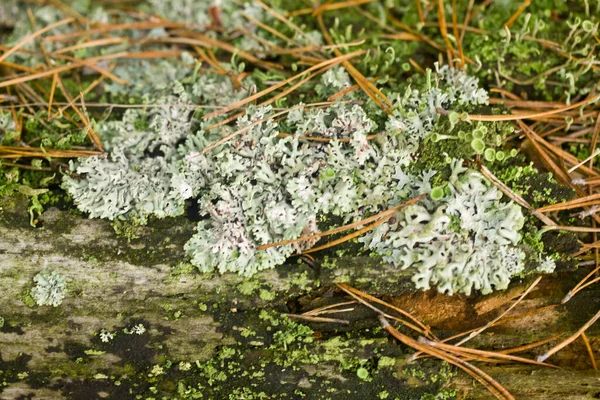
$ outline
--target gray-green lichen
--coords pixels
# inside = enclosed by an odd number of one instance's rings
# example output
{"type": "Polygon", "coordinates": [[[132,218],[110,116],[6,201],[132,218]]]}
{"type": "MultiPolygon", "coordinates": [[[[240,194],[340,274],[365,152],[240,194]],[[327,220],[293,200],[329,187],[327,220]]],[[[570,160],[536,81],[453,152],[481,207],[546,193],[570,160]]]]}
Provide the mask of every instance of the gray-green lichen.
{"type": "MultiPolygon", "coordinates": [[[[79,209],[96,218],[145,221],[148,217],[165,218],[184,214],[190,202],[197,202],[200,222],[185,248],[193,264],[202,271],[236,272],[247,276],[283,263],[290,256],[314,246],[316,239],[264,248],[270,244],[317,234],[328,226],[322,222],[335,217],[345,223],[355,222],[396,206],[412,197],[423,195],[427,198],[404,210],[363,238],[362,243],[399,268],[413,271],[418,288],[437,286],[439,291],[469,293],[474,289],[485,292],[506,287],[511,277],[524,272],[520,230],[523,222],[520,210],[509,203],[476,172],[465,167],[479,153],[490,161],[505,159],[497,129],[468,121],[464,114],[487,105],[487,94],[472,75],[446,67],[437,67],[410,84],[381,86],[390,102],[391,115],[386,115],[372,100],[357,91],[325,105],[321,101],[353,84],[343,67],[333,67],[312,83],[316,97],[289,96],[269,105],[247,106],[233,124],[219,124],[225,117],[202,118],[212,111],[231,104],[287,77],[282,73],[256,66],[252,74],[245,73],[245,66],[235,51],[229,64],[213,59],[208,67],[185,51],[178,59],[156,63],[138,60],[116,66],[114,71],[131,85],[106,84],[104,95],[142,103],[115,117],[92,122],[110,154],[73,161],[62,185],[79,209]],[[440,151],[435,163],[422,162],[421,157],[439,145],[440,151]],[[467,149],[459,154],[442,150],[453,142],[467,149]],[[208,147],[224,138],[229,139],[209,151],[208,147]]],[[[290,44],[257,27],[257,23],[277,24],[277,18],[258,3],[226,1],[215,3],[190,0],[182,3],[151,1],[152,11],[203,30],[217,26],[222,33],[243,29],[247,34],[232,39],[239,51],[251,52],[261,60],[265,38],[284,47],[290,44]]],[[[60,14],[56,9],[41,6],[32,15],[41,26],[59,21],[60,14]]],[[[74,2],[73,8],[87,12],[91,21],[106,22],[109,16],[104,9],[74,2]]],[[[295,46],[321,44],[321,36],[309,30],[306,34],[290,33],[295,46]]],[[[160,41],[170,36],[164,28],[155,28],[147,36],[160,41]]],[[[18,53],[11,56],[11,61],[34,63],[44,61],[18,53]]],[[[25,35],[26,26],[17,27],[9,39],[9,45],[25,35]]],[[[95,47],[76,55],[83,58],[101,55],[95,47]]],[[[50,40],[47,51],[58,51],[66,44],[50,40]]],[[[74,28],[65,23],[54,34],[71,32],[74,28]]],[[[385,57],[388,69],[395,53],[385,57]]],[[[335,40],[350,41],[352,34],[348,34],[335,40]]],[[[553,270],[550,261],[540,271],[553,270]]],[[[137,43],[127,50],[144,50],[137,43]]],[[[128,34],[137,39],[140,32],[134,31],[128,34]]]]}
{"type": "Polygon", "coordinates": [[[37,274],[33,279],[36,284],[31,291],[31,295],[38,306],[48,305],[56,307],[62,303],[66,293],[66,282],[64,276],[54,271],[44,270],[37,274]]]}
{"type": "MultiPolygon", "coordinates": [[[[412,268],[417,287],[426,289],[433,285],[447,293],[470,293],[474,289],[487,293],[507,287],[511,277],[524,271],[524,253],[518,247],[523,219],[519,206],[502,202],[500,191],[490,186],[480,174],[463,166],[463,160],[446,157],[444,168],[450,171],[448,180],[443,187],[433,187],[432,180],[439,172],[427,169],[415,175],[409,168],[419,157],[419,149],[432,134],[440,119],[438,109],[465,108],[486,104],[488,95],[476,85],[478,81],[458,71],[443,67],[432,73],[422,90],[410,88],[396,95],[393,115],[388,118],[383,131],[377,131],[377,124],[357,102],[340,102],[324,108],[300,103],[286,111],[286,119],[278,122],[276,111],[269,106],[247,108],[234,127],[224,126],[217,131],[206,131],[189,108],[198,84],[174,83],[172,95],[158,99],[161,106],[144,111],[128,110],[122,119],[106,123],[99,129],[112,153],[109,159],[94,157],[72,163],[72,171],[84,177],[66,176],[63,187],[73,196],[77,205],[93,217],[113,218],[181,215],[186,199],[197,198],[201,215],[207,217],[198,223],[197,232],[185,246],[193,264],[203,271],[235,272],[249,276],[261,270],[282,264],[290,255],[311,247],[315,240],[258,249],[264,245],[319,233],[317,222],[327,216],[341,216],[345,222],[355,222],[419,195],[429,196],[418,204],[399,211],[392,221],[380,225],[361,239],[362,243],[402,269],[412,268]],[[225,135],[232,138],[209,152],[205,148],[225,135]],[[326,141],[312,141],[307,138],[314,137],[326,141]]],[[[339,69],[322,77],[320,90],[348,86],[348,76],[339,69]]],[[[487,129],[479,124],[475,130],[479,140],[484,140],[487,129]]],[[[203,97],[205,104],[214,104],[217,98],[204,91],[203,97]]],[[[486,145],[493,148],[493,139],[486,145]]]]}

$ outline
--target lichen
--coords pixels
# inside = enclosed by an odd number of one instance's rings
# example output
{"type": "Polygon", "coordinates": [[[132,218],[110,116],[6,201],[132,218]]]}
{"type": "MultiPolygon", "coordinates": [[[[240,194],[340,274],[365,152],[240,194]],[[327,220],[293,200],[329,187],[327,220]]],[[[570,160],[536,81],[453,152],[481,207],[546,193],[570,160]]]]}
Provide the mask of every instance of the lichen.
{"type": "Polygon", "coordinates": [[[31,295],[38,306],[49,305],[57,308],[62,302],[66,294],[66,281],[63,275],[60,274],[55,271],[43,270],[36,275],[33,279],[36,284],[31,291],[31,295]]]}
{"type": "MultiPolygon", "coordinates": [[[[163,106],[145,111],[127,110],[122,119],[106,123],[99,128],[111,152],[110,158],[91,157],[70,164],[75,175],[65,176],[63,186],[72,196],[78,207],[94,217],[113,219],[177,216],[183,213],[186,200],[197,197],[203,219],[198,223],[197,232],[184,247],[200,271],[234,272],[250,276],[261,270],[282,264],[293,253],[312,247],[314,240],[261,248],[269,244],[319,233],[318,222],[329,216],[340,216],[344,222],[354,222],[397,205],[403,200],[420,195],[428,195],[429,199],[399,212],[394,218],[395,224],[384,223],[361,240],[367,247],[380,253],[384,260],[413,271],[417,287],[427,289],[432,284],[447,293],[470,293],[473,288],[486,293],[507,287],[511,277],[523,271],[523,253],[518,247],[523,218],[518,207],[502,201],[500,192],[488,186],[483,177],[463,167],[457,153],[446,154],[435,166],[440,170],[424,169],[420,149],[438,129],[449,121],[453,129],[467,128],[470,122],[456,119],[454,110],[446,117],[439,117],[438,109],[467,109],[487,103],[487,93],[477,86],[477,80],[446,66],[429,73],[421,89],[408,88],[396,97],[393,114],[385,121],[385,130],[368,139],[377,130],[377,124],[359,103],[339,102],[324,108],[298,104],[288,110],[286,119],[280,122],[271,106],[248,108],[236,121],[236,130],[223,125],[219,135],[206,131],[187,106],[197,85],[174,82],[172,95],[158,99],[163,106]],[[206,147],[225,135],[233,135],[232,139],[205,153],[206,147]],[[304,138],[313,136],[327,141],[311,141],[304,138]],[[413,164],[419,164],[421,171],[410,170],[413,164]]],[[[473,140],[478,140],[495,154],[507,129],[499,125],[489,128],[479,123],[461,138],[470,150],[459,154],[470,158],[483,151],[474,147],[473,140]]],[[[322,76],[319,91],[337,90],[348,85],[348,77],[338,69],[322,76]]],[[[209,104],[216,104],[218,96],[208,94],[222,89],[208,85],[202,97],[209,104]]]]}

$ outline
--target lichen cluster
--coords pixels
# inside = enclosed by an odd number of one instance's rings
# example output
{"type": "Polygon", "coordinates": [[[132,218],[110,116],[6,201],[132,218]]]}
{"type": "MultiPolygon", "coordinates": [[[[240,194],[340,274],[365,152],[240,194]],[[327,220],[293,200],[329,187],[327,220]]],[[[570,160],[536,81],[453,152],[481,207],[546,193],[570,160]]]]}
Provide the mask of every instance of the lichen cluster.
{"type": "MultiPolygon", "coordinates": [[[[206,124],[195,117],[191,100],[200,98],[203,106],[217,105],[222,85],[206,85],[204,80],[190,84],[183,80],[172,85],[172,94],[155,100],[159,106],[127,110],[121,119],[100,124],[98,130],[111,153],[108,158],[93,157],[70,163],[73,174],[65,177],[63,186],[73,197],[78,207],[95,218],[138,218],[175,216],[183,213],[186,200],[198,201],[201,217],[197,232],[185,246],[193,264],[203,271],[235,272],[249,276],[263,269],[280,265],[291,255],[314,245],[314,240],[259,249],[263,245],[315,234],[320,231],[318,223],[329,216],[338,216],[347,222],[355,222],[419,195],[427,195],[429,199],[400,211],[392,223],[384,223],[361,239],[362,243],[402,269],[415,270],[414,280],[420,289],[436,285],[439,291],[470,293],[473,288],[486,293],[507,287],[511,277],[524,271],[524,252],[518,248],[523,217],[518,207],[500,200],[501,194],[474,171],[463,167],[463,160],[446,157],[446,169],[451,171],[449,181],[442,187],[432,187],[432,179],[440,171],[426,170],[416,174],[409,169],[413,161],[419,159],[419,147],[426,145],[441,118],[437,109],[468,108],[487,103],[487,95],[473,78],[446,66],[430,74],[431,79],[420,89],[410,87],[395,95],[394,112],[378,126],[358,100],[342,101],[322,107],[299,103],[278,114],[271,106],[248,107],[233,125],[207,131],[206,124]],[[228,135],[232,138],[206,153],[207,146],[228,135]]],[[[326,92],[350,86],[349,76],[338,66],[322,77],[318,90],[326,92]]],[[[231,102],[246,95],[226,86],[231,102]]],[[[221,76],[212,76],[213,81],[226,80],[221,76]]],[[[480,123],[473,131],[484,131],[480,123]]]]}
{"type": "MultiPolygon", "coordinates": [[[[236,272],[247,276],[281,264],[290,256],[316,245],[313,239],[272,246],[267,245],[317,234],[331,227],[331,220],[354,223],[421,195],[424,199],[406,208],[359,239],[362,244],[385,261],[414,272],[414,280],[419,289],[434,286],[445,293],[467,293],[505,288],[512,277],[534,271],[541,262],[540,271],[553,271],[553,261],[520,241],[524,218],[519,208],[505,199],[475,168],[475,159],[501,166],[518,152],[504,148],[504,138],[512,132],[510,124],[471,122],[468,113],[504,113],[505,108],[488,105],[488,95],[476,78],[486,76],[480,60],[490,63],[514,57],[525,36],[545,33],[548,28],[528,18],[512,37],[505,37],[504,51],[489,53],[486,46],[467,72],[439,65],[404,79],[415,63],[409,56],[414,43],[394,43],[389,48],[369,50],[355,67],[367,75],[382,74],[382,78],[372,79],[390,101],[387,113],[361,90],[356,90],[345,66],[324,67],[320,76],[305,83],[307,89],[272,101],[239,107],[237,117],[225,122],[225,116],[206,118],[209,113],[242,100],[289,77],[268,62],[269,43],[282,49],[305,46],[318,48],[325,40],[314,23],[297,29],[282,22],[277,12],[284,13],[278,1],[267,7],[255,2],[210,2],[189,0],[182,2],[151,1],[140,8],[189,25],[210,41],[227,36],[234,50],[229,62],[214,56],[211,49],[183,52],[176,58],[153,61],[137,59],[115,65],[113,73],[129,82],[127,86],[112,82],[103,85],[101,100],[126,101],[133,105],[122,112],[112,109],[91,124],[109,153],[71,161],[61,184],[79,209],[96,218],[142,221],[181,215],[196,201],[199,209],[197,232],[184,247],[194,265],[202,271],[236,272]],[[288,36],[276,35],[264,26],[275,26],[288,36]]],[[[147,51],[139,38],[168,42],[173,38],[165,28],[154,28],[143,34],[135,29],[122,34],[132,39],[127,51],[147,51]]],[[[330,33],[337,43],[351,43],[361,37],[349,26],[342,34],[346,13],[337,18],[330,33]]],[[[64,142],[49,138],[47,144],[68,147],[85,139],[85,129],[67,133],[52,125],[64,142]]],[[[103,8],[73,2],[72,7],[89,15],[90,21],[105,22],[112,17],[103,8]]],[[[40,7],[33,14],[37,23],[46,25],[59,21],[60,13],[50,7],[40,7]]],[[[596,32],[597,26],[581,20],[569,35],[588,38],[596,32]]],[[[103,55],[98,47],[77,49],[78,58],[86,58],[103,55]]],[[[10,59],[33,66],[44,60],[18,53],[10,59]]],[[[0,114],[0,123],[6,136],[14,124],[9,114],[0,114]]],[[[8,44],[17,42],[28,28],[23,24],[9,37],[8,44]]],[[[66,44],[60,40],[49,40],[48,51],[61,51],[66,44]]],[[[283,55],[280,59],[295,71],[304,67],[283,55]]],[[[73,27],[64,24],[55,33],[73,32],[73,27]]],[[[136,22],[133,16],[125,16],[122,22],[136,22]]],[[[474,38],[464,44],[467,48],[477,42],[474,38]]],[[[375,12],[377,5],[368,5],[367,10],[375,12]]],[[[36,48],[32,42],[23,49],[36,48]]]]}

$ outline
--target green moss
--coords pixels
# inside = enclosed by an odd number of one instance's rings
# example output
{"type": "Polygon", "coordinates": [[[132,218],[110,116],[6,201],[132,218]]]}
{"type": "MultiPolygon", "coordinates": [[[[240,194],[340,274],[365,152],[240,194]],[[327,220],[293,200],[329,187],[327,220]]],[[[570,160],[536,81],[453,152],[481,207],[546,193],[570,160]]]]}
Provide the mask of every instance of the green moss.
{"type": "Polygon", "coordinates": [[[277,295],[276,292],[265,290],[267,289],[260,289],[259,295],[260,299],[264,300],[265,301],[271,301],[275,299],[277,295]]]}

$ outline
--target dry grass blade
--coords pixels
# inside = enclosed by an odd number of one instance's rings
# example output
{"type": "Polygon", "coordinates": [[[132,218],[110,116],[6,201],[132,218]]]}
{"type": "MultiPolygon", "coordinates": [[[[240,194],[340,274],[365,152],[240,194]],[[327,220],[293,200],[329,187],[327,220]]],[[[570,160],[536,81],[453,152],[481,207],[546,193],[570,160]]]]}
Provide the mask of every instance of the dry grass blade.
{"type": "MultiPolygon", "coordinates": [[[[338,139],[336,138],[322,137],[312,136],[298,135],[287,133],[279,133],[278,136],[282,138],[289,137],[296,137],[300,140],[302,140],[325,143],[330,142],[335,140],[341,143],[347,143],[351,141],[351,138],[342,138],[338,139]]],[[[378,135],[376,134],[366,136],[366,140],[371,140],[375,139],[378,135]]]]}
{"type": "MultiPolygon", "coordinates": [[[[590,148],[594,151],[596,148],[598,140],[600,133],[600,112],[596,120],[592,137],[591,144],[590,148]]],[[[594,161],[593,159],[594,158],[590,159],[589,168],[592,169],[594,161]]]]}
{"type": "Polygon", "coordinates": [[[394,213],[392,213],[367,226],[356,231],[341,238],[332,241],[326,244],[306,250],[301,254],[309,254],[333,247],[351,240],[364,234],[365,233],[370,231],[380,225],[384,223],[393,217],[394,213]]]}
{"type": "Polygon", "coordinates": [[[592,281],[588,282],[588,280],[598,272],[600,271],[600,265],[597,265],[594,269],[583,278],[574,288],[570,290],[567,294],[562,300],[562,304],[564,304],[570,300],[576,293],[598,280],[598,278],[592,280],[592,281]]]}
{"type": "Polygon", "coordinates": [[[52,106],[52,105],[54,98],[55,91],[58,79],[58,74],[54,74],[56,75],[53,75],[53,81],[52,79],[51,89],[48,102],[48,111],[47,109],[48,116],[47,118],[49,122],[51,118],[52,106]]]}
{"type": "Polygon", "coordinates": [[[537,361],[542,362],[574,341],[592,325],[600,318],[600,311],[598,311],[593,317],[576,332],[571,336],[564,341],[554,347],[543,354],[537,357],[537,361]]]}
{"type": "MultiPolygon", "coordinates": [[[[504,318],[493,323],[492,326],[497,326],[501,325],[527,317],[534,314],[542,312],[547,310],[556,308],[558,305],[550,305],[544,307],[526,312],[515,316],[504,318]]],[[[451,341],[459,338],[464,337],[476,331],[481,328],[475,328],[452,336],[444,339],[440,342],[447,343],[451,341]]],[[[420,353],[415,353],[407,360],[410,361],[420,358],[423,355],[420,353]]],[[[521,347],[526,347],[531,346],[536,347],[534,343],[530,345],[524,346],[521,347]]]]}

